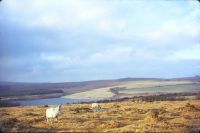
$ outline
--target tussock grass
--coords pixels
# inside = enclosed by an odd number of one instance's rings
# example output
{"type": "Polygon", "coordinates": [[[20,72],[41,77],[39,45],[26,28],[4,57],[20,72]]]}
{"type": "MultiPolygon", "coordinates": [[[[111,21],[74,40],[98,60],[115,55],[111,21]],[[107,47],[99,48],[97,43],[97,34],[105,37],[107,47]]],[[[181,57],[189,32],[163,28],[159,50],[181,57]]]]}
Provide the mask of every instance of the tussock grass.
{"type": "Polygon", "coordinates": [[[102,110],[94,112],[91,108],[91,104],[87,103],[83,104],[71,104],[63,105],[61,109],[61,113],[56,122],[56,120],[51,123],[47,123],[45,117],[45,112],[48,107],[44,106],[17,107],[4,108],[0,108],[0,130],[4,132],[70,132],[196,132],[200,131],[200,100],[169,101],[139,102],[135,102],[131,99],[126,101],[106,103],[100,103],[102,110]]]}

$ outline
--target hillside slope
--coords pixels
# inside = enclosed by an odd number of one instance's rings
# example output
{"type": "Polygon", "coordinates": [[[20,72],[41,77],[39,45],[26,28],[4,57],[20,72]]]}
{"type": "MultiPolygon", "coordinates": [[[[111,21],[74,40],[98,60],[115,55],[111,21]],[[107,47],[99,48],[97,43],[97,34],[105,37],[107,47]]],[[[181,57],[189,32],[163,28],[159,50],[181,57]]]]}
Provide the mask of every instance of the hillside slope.
{"type": "Polygon", "coordinates": [[[117,87],[122,87],[126,86],[127,88],[142,87],[146,87],[158,85],[177,84],[194,82],[198,82],[200,81],[198,76],[194,77],[182,78],[172,79],[168,79],[148,78],[126,78],[111,80],[99,80],[93,81],[73,82],[53,83],[25,83],[5,82],[0,82],[0,98],[3,98],[9,100],[29,100],[34,99],[49,98],[58,97],[72,95],[73,98],[73,94],[78,93],[87,92],[88,94],[91,90],[93,92],[94,89],[102,89],[106,91],[97,91],[110,95],[108,96],[112,96],[114,95],[110,92],[110,88],[117,87]],[[103,89],[106,88],[108,89],[103,89]]]}
{"type": "Polygon", "coordinates": [[[54,121],[51,123],[47,123],[45,119],[45,111],[48,107],[40,106],[20,107],[0,108],[0,130],[3,132],[69,132],[200,132],[200,100],[169,101],[157,101],[151,102],[139,101],[135,101],[130,99],[127,101],[116,102],[106,103],[100,103],[102,109],[97,112],[93,112],[90,108],[91,104],[73,104],[63,105],[61,111],[58,121],[54,121]]]}

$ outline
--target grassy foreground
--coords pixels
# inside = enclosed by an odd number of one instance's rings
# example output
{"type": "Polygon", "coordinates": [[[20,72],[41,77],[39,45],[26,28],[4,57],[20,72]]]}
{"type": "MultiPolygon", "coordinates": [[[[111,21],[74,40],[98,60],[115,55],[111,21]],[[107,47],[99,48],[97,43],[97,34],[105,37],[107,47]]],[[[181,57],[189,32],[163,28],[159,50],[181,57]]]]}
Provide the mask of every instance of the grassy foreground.
{"type": "Polygon", "coordinates": [[[55,120],[51,123],[47,123],[45,119],[45,110],[48,108],[44,106],[16,107],[0,108],[0,131],[3,132],[63,132],[61,131],[68,132],[200,132],[200,100],[169,101],[156,101],[152,102],[138,101],[134,101],[130,99],[126,101],[105,103],[100,103],[102,110],[97,112],[93,112],[90,108],[91,104],[73,104],[63,105],[62,107],[60,116],[56,122],[55,120]]]}

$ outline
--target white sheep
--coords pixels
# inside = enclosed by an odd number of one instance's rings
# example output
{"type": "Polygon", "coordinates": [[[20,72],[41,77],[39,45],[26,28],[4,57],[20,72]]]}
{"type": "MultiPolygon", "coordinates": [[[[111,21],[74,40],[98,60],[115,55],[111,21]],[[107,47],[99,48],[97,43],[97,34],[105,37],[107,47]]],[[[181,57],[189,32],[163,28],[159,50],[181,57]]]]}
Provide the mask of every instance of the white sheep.
{"type": "Polygon", "coordinates": [[[99,103],[92,103],[91,108],[96,111],[101,109],[101,107],[99,103]]]}
{"type": "Polygon", "coordinates": [[[52,118],[56,118],[57,121],[57,118],[60,112],[61,105],[58,106],[54,108],[48,108],[46,111],[46,117],[47,123],[50,118],[51,121],[52,118]]]}

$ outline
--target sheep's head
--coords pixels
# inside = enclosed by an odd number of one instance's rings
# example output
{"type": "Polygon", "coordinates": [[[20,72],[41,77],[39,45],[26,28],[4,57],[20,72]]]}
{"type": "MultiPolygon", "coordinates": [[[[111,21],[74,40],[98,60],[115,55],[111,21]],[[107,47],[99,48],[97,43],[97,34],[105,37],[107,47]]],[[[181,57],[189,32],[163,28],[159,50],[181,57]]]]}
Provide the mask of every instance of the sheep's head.
{"type": "Polygon", "coordinates": [[[59,105],[58,108],[59,112],[61,113],[61,109],[62,105],[59,105]]]}

